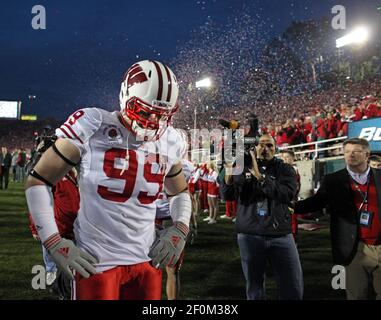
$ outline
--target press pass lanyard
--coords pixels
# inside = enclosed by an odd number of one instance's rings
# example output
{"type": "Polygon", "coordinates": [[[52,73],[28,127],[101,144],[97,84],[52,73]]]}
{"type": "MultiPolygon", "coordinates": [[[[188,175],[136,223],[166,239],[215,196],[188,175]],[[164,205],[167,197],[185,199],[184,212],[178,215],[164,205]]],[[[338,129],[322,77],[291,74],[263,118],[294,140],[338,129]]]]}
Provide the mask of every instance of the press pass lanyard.
{"type": "Polygon", "coordinates": [[[361,211],[364,205],[366,206],[365,210],[369,209],[368,208],[368,197],[370,181],[370,174],[368,174],[367,181],[367,185],[366,192],[364,193],[360,190],[358,182],[356,181],[352,178],[356,191],[361,195],[362,199],[363,199],[361,204],[359,208],[358,207],[358,212],[362,212],[361,211]]]}

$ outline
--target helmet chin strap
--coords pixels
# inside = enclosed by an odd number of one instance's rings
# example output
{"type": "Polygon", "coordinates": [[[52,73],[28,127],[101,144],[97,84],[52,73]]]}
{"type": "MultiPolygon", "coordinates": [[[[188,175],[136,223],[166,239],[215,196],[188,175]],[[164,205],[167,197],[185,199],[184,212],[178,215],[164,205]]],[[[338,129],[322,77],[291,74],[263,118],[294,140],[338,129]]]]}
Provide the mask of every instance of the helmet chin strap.
{"type": "MultiPolygon", "coordinates": [[[[138,139],[142,139],[142,142],[153,141],[154,141],[158,134],[158,130],[150,130],[146,128],[141,128],[137,123],[135,120],[132,120],[127,117],[124,111],[122,111],[121,114],[124,122],[128,129],[132,131],[138,138],[138,139]]],[[[121,176],[127,169],[127,168],[129,161],[129,147],[128,140],[129,138],[127,134],[126,150],[126,154],[122,170],[120,173],[121,176]]],[[[160,159],[161,163],[162,159],[160,159]]],[[[161,154],[160,157],[162,157],[161,154]]]]}
{"type": "MultiPolygon", "coordinates": [[[[135,120],[131,121],[131,120],[126,123],[130,126],[130,128],[136,135],[136,136],[140,138],[143,137],[143,142],[155,140],[153,139],[156,135],[156,130],[154,133],[151,137],[148,134],[152,132],[152,134],[154,130],[147,130],[147,128],[142,128],[137,124],[135,120]],[[149,137],[146,141],[145,137],[149,137]]],[[[124,161],[122,170],[120,174],[121,176],[127,169],[127,168],[129,161],[129,146],[128,142],[129,137],[127,134],[126,151],[126,155],[124,161]]]]}

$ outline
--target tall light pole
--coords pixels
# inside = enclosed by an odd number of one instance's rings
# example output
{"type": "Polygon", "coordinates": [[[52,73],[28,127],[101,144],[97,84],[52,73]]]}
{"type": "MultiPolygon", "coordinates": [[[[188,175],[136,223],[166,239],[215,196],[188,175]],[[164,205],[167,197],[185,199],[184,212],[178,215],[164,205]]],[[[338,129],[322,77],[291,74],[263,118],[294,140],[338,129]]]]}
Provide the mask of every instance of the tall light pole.
{"type": "MultiPolygon", "coordinates": [[[[211,79],[207,77],[207,78],[202,79],[198,81],[195,83],[195,87],[199,90],[202,88],[209,88],[212,84],[211,79]]],[[[195,104],[194,115],[194,130],[196,130],[197,126],[197,104],[195,104]]],[[[200,103],[200,100],[199,101],[200,103]]]]}
{"type": "Polygon", "coordinates": [[[29,103],[29,107],[31,111],[30,111],[31,113],[33,109],[32,108],[32,101],[36,99],[37,98],[36,95],[30,94],[28,96],[29,103]]]}

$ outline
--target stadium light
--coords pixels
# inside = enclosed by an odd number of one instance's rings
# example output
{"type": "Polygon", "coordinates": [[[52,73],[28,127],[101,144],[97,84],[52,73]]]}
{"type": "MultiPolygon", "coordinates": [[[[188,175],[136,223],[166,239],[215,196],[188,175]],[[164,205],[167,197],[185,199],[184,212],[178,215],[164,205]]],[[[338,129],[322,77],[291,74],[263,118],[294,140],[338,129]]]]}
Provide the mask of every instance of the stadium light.
{"type": "Polygon", "coordinates": [[[209,78],[205,78],[201,80],[200,80],[195,83],[196,88],[206,87],[206,88],[210,87],[212,83],[211,84],[211,79],[209,78]]]}
{"type": "MultiPolygon", "coordinates": [[[[207,77],[201,80],[195,82],[195,86],[197,89],[204,88],[209,88],[212,84],[211,79],[207,77]]],[[[194,129],[196,133],[197,123],[197,105],[195,105],[194,112],[194,129]]]]}
{"type": "Polygon", "coordinates": [[[336,48],[340,48],[347,45],[356,43],[359,44],[363,43],[367,41],[369,37],[369,31],[366,27],[362,26],[361,26],[359,27],[358,27],[348,34],[336,40],[336,48]]]}

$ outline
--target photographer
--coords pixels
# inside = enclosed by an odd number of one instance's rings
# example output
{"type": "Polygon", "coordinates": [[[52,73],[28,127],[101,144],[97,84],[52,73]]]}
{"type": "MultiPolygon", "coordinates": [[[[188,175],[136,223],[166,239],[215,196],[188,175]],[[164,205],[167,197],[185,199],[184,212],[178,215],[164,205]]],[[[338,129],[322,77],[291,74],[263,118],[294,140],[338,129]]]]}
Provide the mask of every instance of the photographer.
{"type": "Polygon", "coordinates": [[[257,147],[250,151],[251,162],[245,159],[244,169],[229,164],[225,164],[226,174],[221,187],[224,193],[230,192],[234,189],[237,199],[237,213],[236,228],[243,272],[246,280],[246,291],[247,299],[265,299],[264,276],[266,263],[268,259],[273,267],[279,293],[279,299],[302,299],[303,291],[303,284],[302,271],[299,257],[291,231],[291,219],[288,207],[297,190],[295,171],[291,166],[274,157],[275,151],[275,140],[268,134],[261,136],[257,147]]]}

